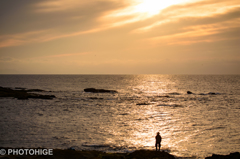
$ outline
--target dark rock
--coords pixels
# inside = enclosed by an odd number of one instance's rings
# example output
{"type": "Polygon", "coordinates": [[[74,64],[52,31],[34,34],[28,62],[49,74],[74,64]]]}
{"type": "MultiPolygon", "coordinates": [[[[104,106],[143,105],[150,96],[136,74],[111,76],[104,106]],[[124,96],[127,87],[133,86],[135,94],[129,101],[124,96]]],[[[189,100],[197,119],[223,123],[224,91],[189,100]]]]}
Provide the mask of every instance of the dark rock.
{"type": "Polygon", "coordinates": [[[25,91],[30,92],[44,92],[44,90],[38,89],[28,89],[25,91]]]}
{"type": "Polygon", "coordinates": [[[16,98],[20,100],[23,100],[31,98],[46,99],[52,99],[56,97],[53,95],[44,95],[32,93],[28,93],[28,91],[26,90],[20,89],[22,90],[14,90],[10,88],[8,88],[0,87],[0,97],[12,97],[16,98]]]}
{"type": "Polygon", "coordinates": [[[68,150],[72,150],[75,151],[75,148],[74,147],[70,147],[69,149],[68,147],[68,150]]]}
{"type": "Polygon", "coordinates": [[[114,154],[104,153],[106,154],[102,154],[97,157],[100,157],[102,159],[125,159],[125,156],[120,154],[114,154]]]}
{"type": "Polygon", "coordinates": [[[50,99],[57,98],[53,95],[43,95],[35,94],[31,94],[27,97],[30,98],[35,98],[46,99],[50,99]]]}
{"type": "Polygon", "coordinates": [[[85,92],[98,93],[117,93],[117,91],[113,90],[97,89],[93,88],[88,88],[84,89],[85,92]]]}
{"type": "Polygon", "coordinates": [[[221,93],[209,92],[208,95],[219,95],[221,93]]]}
{"type": "Polygon", "coordinates": [[[175,92],[171,92],[173,93],[167,93],[170,95],[180,95],[182,94],[175,92]]]}
{"type": "Polygon", "coordinates": [[[187,91],[187,94],[194,94],[190,91],[187,91]]]}
{"type": "Polygon", "coordinates": [[[166,152],[155,151],[145,150],[139,150],[135,151],[131,153],[127,156],[127,159],[134,159],[132,158],[140,159],[152,159],[154,158],[158,159],[156,158],[163,159],[175,159],[174,156],[166,152]]]}
{"type": "Polygon", "coordinates": [[[99,100],[97,99],[102,100],[103,98],[91,97],[88,98],[94,100],[99,100]]]}
{"type": "Polygon", "coordinates": [[[11,159],[9,157],[5,156],[1,157],[0,158],[1,159],[11,159]]]}
{"type": "Polygon", "coordinates": [[[163,96],[156,96],[160,98],[165,98],[163,97],[167,98],[170,98],[170,96],[167,95],[163,96]]]}
{"type": "Polygon", "coordinates": [[[138,103],[135,105],[151,105],[148,103],[138,103]]]}
{"type": "Polygon", "coordinates": [[[210,157],[206,157],[205,159],[240,159],[240,153],[238,152],[234,152],[236,153],[231,153],[228,155],[218,155],[214,154],[210,157]]]}
{"type": "Polygon", "coordinates": [[[212,92],[207,93],[210,95],[216,95],[216,93],[212,92]]]}

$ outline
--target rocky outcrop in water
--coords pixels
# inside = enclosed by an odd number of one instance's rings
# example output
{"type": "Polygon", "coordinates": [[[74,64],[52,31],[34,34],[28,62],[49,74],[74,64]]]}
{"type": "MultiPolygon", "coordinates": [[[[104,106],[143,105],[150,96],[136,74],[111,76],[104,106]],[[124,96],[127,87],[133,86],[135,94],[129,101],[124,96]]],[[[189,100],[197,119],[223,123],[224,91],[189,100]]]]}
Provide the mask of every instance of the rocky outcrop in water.
{"type": "Polygon", "coordinates": [[[210,157],[206,157],[205,159],[240,159],[240,153],[238,152],[234,152],[236,153],[231,153],[228,155],[218,155],[214,154],[210,157]]]}
{"type": "Polygon", "coordinates": [[[187,91],[187,94],[194,94],[190,91],[187,91]]]}
{"type": "Polygon", "coordinates": [[[97,89],[93,88],[88,88],[84,89],[85,92],[98,93],[117,93],[117,91],[113,90],[97,89]]]}
{"type": "Polygon", "coordinates": [[[32,98],[39,99],[52,99],[56,97],[53,95],[45,95],[33,93],[28,93],[31,92],[44,92],[44,90],[36,89],[28,89],[30,90],[23,88],[19,89],[18,87],[14,88],[18,90],[16,90],[9,88],[4,87],[0,87],[0,97],[13,97],[19,99],[23,99],[21,100],[26,99],[32,98]]]}
{"type": "MultiPolygon", "coordinates": [[[[220,93],[210,92],[206,94],[205,93],[201,93],[197,95],[220,95],[220,93]]],[[[195,94],[193,92],[189,91],[187,91],[187,94],[195,94]]]]}

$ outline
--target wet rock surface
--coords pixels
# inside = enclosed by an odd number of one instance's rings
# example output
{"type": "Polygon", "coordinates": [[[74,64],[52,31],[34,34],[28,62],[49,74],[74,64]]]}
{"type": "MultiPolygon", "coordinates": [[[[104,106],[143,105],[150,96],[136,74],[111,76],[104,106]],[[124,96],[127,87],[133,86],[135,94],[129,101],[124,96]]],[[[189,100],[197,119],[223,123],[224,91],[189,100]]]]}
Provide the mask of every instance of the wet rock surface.
{"type": "Polygon", "coordinates": [[[112,90],[100,89],[91,88],[87,88],[83,90],[86,92],[97,93],[117,93],[117,91],[116,90],[112,90]]]}
{"type": "Polygon", "coordinates": [[[20,88],[16,87],[15,90],[10,88],[4,87],[0,87],[0,97],[12,97],[22,100],[31,98],[40,99],[50,99],[57,98],[53,95],[45,95],[33,93],[28,93],[31,92],[45,92],[44,90],[36,89],[32,89],[20,88]]]}

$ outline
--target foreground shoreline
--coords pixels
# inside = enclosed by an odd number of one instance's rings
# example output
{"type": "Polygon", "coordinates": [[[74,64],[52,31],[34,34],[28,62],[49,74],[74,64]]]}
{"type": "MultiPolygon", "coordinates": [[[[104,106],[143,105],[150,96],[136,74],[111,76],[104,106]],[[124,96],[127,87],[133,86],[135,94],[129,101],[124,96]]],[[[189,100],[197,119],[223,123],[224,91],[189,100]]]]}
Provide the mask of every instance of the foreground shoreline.
{"type": "MultiPolygon", "coordinates": [[[[168,153],[169,152],[150,150],[137,150],[133,152],[129,153],[108,153],[100,151],[92,150],[84,150],[64,149],[66,150],[61,149],[57,149],[35,148],[18,148],[0,147],[0,159],[20,159],[18,158],[25,159],[78,159],[170,159],[181,158],[179,159],[187,158],[191,159],[199,157],[180,157],[174,156],[168,153]],[[14,153],[12,152],[15,151],[14,153]]],[[[207,159],[239,159],[240,155],[239,151],[234,153],[230,153],[229,155],[218,155],[214,154],[211,156],[204,158],[207,159]]]]}

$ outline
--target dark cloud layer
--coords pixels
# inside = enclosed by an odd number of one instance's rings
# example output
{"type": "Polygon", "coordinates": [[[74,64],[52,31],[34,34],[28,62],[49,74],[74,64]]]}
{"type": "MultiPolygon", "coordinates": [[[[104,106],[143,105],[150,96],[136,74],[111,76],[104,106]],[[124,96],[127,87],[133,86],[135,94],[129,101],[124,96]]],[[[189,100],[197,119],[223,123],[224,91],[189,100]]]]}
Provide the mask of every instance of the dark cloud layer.
{"type": "MultiPolygon", "coordinates": [[[[97,20],[99,16],[110,10],[113,10],[119,7],[122,7],[123,5],[115,2],[103,1],[92,2],[82,6],[77,6],[68,10],[52,11],[54,12],[40,10],[44,8],[36,4],[44,3],[44,1],[40,0],[33,1],[29,0],[21,1],[6,1],[4,0],[0,2],[1,10],[1,14],[0,19],[2,23],[1,28],[0,35],[33,31],[37,30],[54,29],[63,32],[71,32],[85,30],[89,29],[89,27],[92,27],[98,23],[97,20]]],[[[46,1],[47,2],[51,1],[46,1]]]]}

